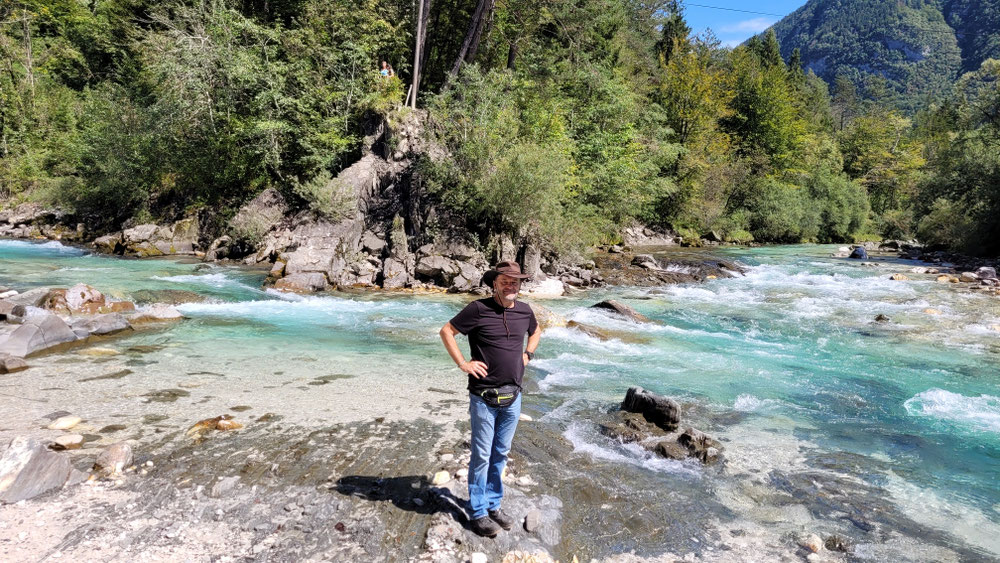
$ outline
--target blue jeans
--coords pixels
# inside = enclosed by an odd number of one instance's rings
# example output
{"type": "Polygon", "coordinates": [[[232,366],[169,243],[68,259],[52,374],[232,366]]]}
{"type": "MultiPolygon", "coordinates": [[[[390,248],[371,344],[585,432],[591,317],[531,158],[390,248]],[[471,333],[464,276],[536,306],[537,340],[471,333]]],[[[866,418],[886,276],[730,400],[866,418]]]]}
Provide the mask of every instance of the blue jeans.
{"type": "Polygon", "coordinates": [[[482,398],[470,393],[471,443],[471,456],[468,476],[470,516],[473,520],[486,516],[488,512],[499,509],[503,493],[501,477],[520,415],[521,407],[521,394],[507,407],[489,407],[482,398]]]}

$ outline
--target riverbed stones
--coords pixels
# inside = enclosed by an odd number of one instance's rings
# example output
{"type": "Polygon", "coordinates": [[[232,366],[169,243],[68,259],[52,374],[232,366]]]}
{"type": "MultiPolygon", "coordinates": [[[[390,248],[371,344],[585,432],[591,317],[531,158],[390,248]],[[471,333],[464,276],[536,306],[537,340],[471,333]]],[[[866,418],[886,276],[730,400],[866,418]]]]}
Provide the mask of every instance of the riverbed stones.
{"type": "Polygon", "coordinates": [[[447,471],[442,470],[435,473],[431,481],[432,485],[437,486],[443,485],[451,480],[451,474],[447,471]]]}
{"type": "Polygon", "coordinates": [[[51,447],[55,450],[70,450],[79,449],[84,442],[84,436],[77,434],[69,434],[60,436],[55,439],[51,447]]]}
{"type": "Polygon", "coordinates": [[[908,281],[909,279],[907,276],[901,273],[895,273],[891,275],[890,275],[889,279],[891,280],[898,281],[908,281]]]}
{"type": "Polygon", "coordinates": [[[79,416],[67,415],[58,418],[46,427],[52,430],[67,430],[73,428],[83,420],[79,416]]]}
{"type": "Polygon", "coordinates": [[[28,369],[29,366],[26,361],[22,358],[8,354],[0,354],[0,374],[9,374],[19,372],[28,369]]]}
{"type": "Polygon", "coordinates": [[[681,407],[675,400],[655,394],[640,387],[630,387],[621,405],[621,410],[642,414],[646,420],[666,430],[672,430],[676,428],[680,420],[681,414],[681,407]]]}
{"type": "Polygon", "coordinates": [[[651,319],[640,313],[630,306],[615,300],[606,300],[590,306],[593,308],[607,310],[611,311],[630,320],[641,323],[652,323],[651,319]]]}
{"type": "Polygon", "coordinates": [[[978,281],[979,277],[975,273],[971,272],[962,272],[960,275],[960,280],[963,282],[970,283],[978,281]]]}
{"type": "Polygon", "coordinates": [[[117,475],[121,473],[133,464],[134,457],[132,449],[130,445],[124,442],[118,442],[110,445],[100,452],[97,457],[93,466],[93,470],[100,476],[109,477],[117,475]]]}
{"type": "Polygon", "coordinates": [[[864,247],[858,246],[851,251],[849,258],[854,259],[859,259],[866,260],[869,258],[867,253],[864,247]]]}

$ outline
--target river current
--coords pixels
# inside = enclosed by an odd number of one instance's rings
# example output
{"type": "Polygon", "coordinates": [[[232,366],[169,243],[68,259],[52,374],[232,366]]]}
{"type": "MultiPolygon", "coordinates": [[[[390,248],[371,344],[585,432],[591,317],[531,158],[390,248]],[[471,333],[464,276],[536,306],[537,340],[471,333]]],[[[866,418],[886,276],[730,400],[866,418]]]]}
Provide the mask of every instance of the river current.
{"type": "MultiPolygon", "coordinates": [[[[604,342],[570,328],[549,328],[526,375],[530,387],[524,410],[572,444],[571,466],[602,473],[625,489],[676,491],[676,503],[699,529],[692,531],[679,524],[629,526],[599,550],[581,540],[580,549],[602,555],[633,550],[642,555],[696,551],[707,538],[721,544],[808,532],[841,535],[852,544],[852,558],[862,560],[994,560],[1000,556],[1000,300],[907,272],[916,262],[886,259],[867,266],[855,261],[830,257],[833,246],[804,245],[712,251],[750,266],[746,276],[655,288],[609,288],[538,302],[571,320],[629,334],[629,338],[604,342]],[[686,407],[684,420],[720,440],[725,448],[721,467],[665,460],[600,435],[594,414],[612,409],[634,384],[677,399],[686,407]],[[621,300],[658,322],[642,326],[587,307],[608,297],[621,300]],[[888,280],[893,272],[906,272],[911,281],[888,280]],[[881,313],[889,322],[873,321],[881,313]]],[[[308,393],[286,393],[278,384],[258,400],[280,407],[300,401],[301,424],[331,417],[315,394],[349,376],[371,392],[408,385],[460,389],[464,381],[442,348],[436,331],[467,302],[469,296],[335,293],[305,297],[260,290],[264,274],[233,267],[163,260],[129,260],[95,255],[53,242],[0,241],[0,284],[21,289],[87,283],[114,297],[131,298],[144,290],[184,290],[200,294],[205,300],[177,306],[189,318],[172,328],[123,338],[147,351],[128,366],[145,381],[162,380],[167,388],[178,373],[221,377],[232,382],[328,379],[308,393]]],[[[665,502],[609,493],[598,525],[642,511],[642,502],[665,502]]],[[[73,352],[43,356],[50,367],[73,352]]]]}

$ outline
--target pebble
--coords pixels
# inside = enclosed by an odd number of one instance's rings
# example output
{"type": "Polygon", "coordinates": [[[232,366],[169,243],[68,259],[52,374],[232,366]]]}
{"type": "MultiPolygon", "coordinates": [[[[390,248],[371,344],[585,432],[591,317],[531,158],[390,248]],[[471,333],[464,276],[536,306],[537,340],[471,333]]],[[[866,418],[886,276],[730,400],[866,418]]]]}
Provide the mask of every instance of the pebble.
{"type": "Polygon", "coordinates": [[[488,563],[487,555],[481,552],[476,552],[471,555],[470,559],[470,563],[488,563]]]}
{"type": "Polygon", "coordinates": [[[905,281],[909,280],[909,278],[903,274],[901,273],[895,273],[890,276],[889,280],[900,281],[905,281]]]}
{"type": "Polygon", "coordinates": [[[455,477],[463,480],[467,478],[468,473],[468,469],[466,468],[461,468],[455,472],[455,477]]]}
{"type": "Polygon", "coordinates": [[[454,455],[449,453],[440,456],[440,461],[444,462],[448,462],[454,459],[454,455]]]}
{"type": "Polygon", "coordinates": [[[432,479],[432,485],[439,486],[444,484],[451,480],[451,474],[447,471],[440,471],[435,473],[432,479]]]}
{"type": "Polygon", "coordinates": [[[76,434],[69,434],[58,437],[54,441],[54,445],[55,449],[60,449],[67,450],[78,449],[82,446],[84,439],[82,435],[76,434]]]}
{"type": "Polygon", "coordinates": [[[928,308],[923,310],[924,313],[931,315],[941,315],[942,311],[932,308],[928,308]]]}
{"type": "Polygon", "coordinates": [[[530,422],[534,420],[532,417],[526,414],[522,413],[519,418],[520,421],[530,422]]]}
{"type": "Polygon", "coordinates": [[[67,430],[79,424],[82,420],[80,417],[74,416],[63,416],[52,422],[47,428],[54,430],[67,430]]]}
{"type": "Polygon", "coordinates": [[[525,517],[524,524],[524,529],[528,532],[533,532],[537,530],[540,524],[541,516],[540,512],[536,509],[532,509],[534,510],[529,511],[525,517]]]}
{"type": "Polygon", "coordinates": [[[816,553],[823,549],[823,541],[817,534],[810,534],[803,537],[798,542],[800,546],[814,553],[816,553]]]}

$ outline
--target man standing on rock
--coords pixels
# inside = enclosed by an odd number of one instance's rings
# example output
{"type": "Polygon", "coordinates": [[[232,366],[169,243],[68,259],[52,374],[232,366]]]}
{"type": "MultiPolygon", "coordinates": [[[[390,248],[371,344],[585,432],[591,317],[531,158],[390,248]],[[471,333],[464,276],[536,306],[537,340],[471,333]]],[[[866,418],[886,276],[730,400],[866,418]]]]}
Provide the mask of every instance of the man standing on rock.
{"type": "Polygon", "coordinates": [[[500,510],[503,493],[502,475],[520,415],[522,379],[525,365],[530,362],[540,341],[541,332],[531,307],[516,300],[522,280],[529,278],[515,261],[502,261],[484,275],[482,282],[494,288],[492,297],[471,302],[440,330],[440,335],[449,354],[461,370],[468,374],[468,389],[470,393],[471,455],[468,478],[471,527],[478,535],[495,537],[502,528],[509,531],[515,520],[500,510]],[[472,359],[466,362],[456,342],[455,334],[468,335],[472,359]]]}

